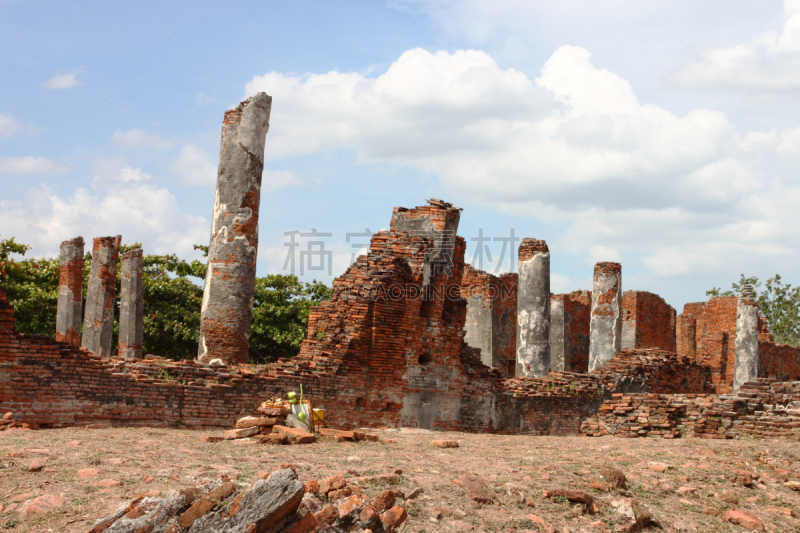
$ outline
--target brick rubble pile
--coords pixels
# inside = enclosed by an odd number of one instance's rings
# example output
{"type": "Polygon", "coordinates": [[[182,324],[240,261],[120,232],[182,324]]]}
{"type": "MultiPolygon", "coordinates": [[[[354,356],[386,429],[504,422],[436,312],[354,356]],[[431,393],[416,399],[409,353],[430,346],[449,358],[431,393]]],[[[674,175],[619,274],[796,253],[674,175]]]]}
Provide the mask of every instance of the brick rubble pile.
{"type": "MultiPolygon", "coordinates": [[[[318,531],[337,533],[353,532],[372,533],[387,533],[397,530],[407,519],[405,507],[395,504],[402,494],[394,490],[385,490],[371,498],[339,474],[319,481],[313,479],[301,484],[294,466],[286,464],[247,487],[240,487],[225,475],[208,485],[173,491],[162,497],[139,496],[121,506],[112,514],[96,522],[89,533],[135,533],[148,532],[179,533],[307,533],[318,531]]],[[[399,483],[399,473],[384,477],[387,484],[399,483]]]]}

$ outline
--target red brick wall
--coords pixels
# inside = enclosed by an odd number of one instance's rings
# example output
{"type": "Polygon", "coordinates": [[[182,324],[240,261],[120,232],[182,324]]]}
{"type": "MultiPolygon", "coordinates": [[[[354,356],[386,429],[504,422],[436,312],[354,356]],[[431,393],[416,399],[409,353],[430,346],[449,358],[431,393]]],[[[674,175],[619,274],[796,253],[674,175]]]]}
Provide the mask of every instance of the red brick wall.
{"type": "Polygon", "coordinates": [[[696,360],[696,317],[683,313],[677,317],[676,326],[676,351],[679,356],[686,357],[693,360],[696,360]]]}
{"type": "Polygon", "coordinates": [[[592,436],[615,435],[625,437],[654,437],[673,438],[684,436],[712,439],[728,439],[743,435],[750,435],[762,437],[786,437],[800,440],[800,424],[786,416],[795,413],[791,404],[800,401],[800,382],[777,382],[760,378],[755,382],[743,384],[738,393],[732,396],[720,396],[704,394],[615,394],[599,408],[598,415],[586,419],[580,427],[581,435],[592,436]]]}
{"type": "Polygon", "coordinates": [[[481,295],[486,303],[490,299],[492,308],[495,318],[493,322],[492,345],[493,350],[504,362],[503,371],[506,376],[514,377],[516,364],[516,325],[518,277],[516,273],[505,273],[498,276],[473,268],[467,264],[464,268],[464,272],[461,282],[461,297],[468,300],[472,296],[481,295]]]}
{"type": "Polygon", "coordinates": [[[521,242],[518,248],[518,257],[519,261],[525,261],[530,259],[538,252],[548,252],[549,250],[546,241],[529,238],[524,238],[521,242]]]}
{"type": "Polygon", "coordinates": [[[591,301],[592,291],[577,291],[564,296],[565,329],[564,333],[566,345],[572,348],[570,359],[572,372],[584,373],[588,371],[591,301]]]}
{"type": "Polygon", "coordinates": [[[695,332],[696,353],[695,357],[698,362],[708,365],[712,371],[711,380],[719,394],[726,394],[732,392],[733,372],[735,357],[736,320],[737,297],[713,297],[707,302],[692,303],[684,305],[684,311],[681,316],[692,316],[696,319],[695,332]]]}
{"type": "Polygon", "coordinates": [[[676,311],[658,295],[643,291],[624,291],[623,296],[623,348],[659,349],[674,352],[676,351],[676,311]]]}
{"type": "Polygon", "coordinates": [[[780,381],[800,381],[800,348],[787,345],[759,340],[758,344],[759,364],[758,373],[759,377],[770,378],[780,381]]]}
{"type": "MultiPolygon", "coordinates": [[[[676,355],[676,353],[653,349],[622,350],[618,356],[610,360],[590,373],[599,377],[608,383],[635,380],[631,387],[641,390],[637,383],[645,384],[647,393],[713,393],[714,389],[709,380],[711,369],[707,366],[676,355]]],[[[629,390],[627,385],[622,383],[614,388],[629,390]]]]}

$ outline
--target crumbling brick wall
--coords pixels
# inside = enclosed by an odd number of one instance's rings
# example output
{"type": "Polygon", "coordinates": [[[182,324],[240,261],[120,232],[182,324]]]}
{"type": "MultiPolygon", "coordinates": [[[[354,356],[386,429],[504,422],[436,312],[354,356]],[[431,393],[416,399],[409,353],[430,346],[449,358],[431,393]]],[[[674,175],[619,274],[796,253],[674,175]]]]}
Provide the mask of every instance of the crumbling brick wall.
{"type": "Polygon", "coordinates": [[[761,335],[759,335],[758,349],[759,361],[758,373],[759,377],[770,378],[780,381],[800,381],[800,348],[761,340],[761,335]]]}
{"type": "Polygon", "coordinates": [[[711,370],[708,366],[663,350],[651,349],[624,350],[616,357],[590,373],[614,384],[611,388],[621,392],[682,393],[711,393],[715,392],[710,380],[711,370]]]}
{"type": "MultiPolygon", "coordinates": [[[[677,350],[679,355],[688,357],[711,367],[711,381],[719,394],[727,394],[733,391],[733,376],[735,357],[737,297],[713,297],[707,302],[687,303],[677,321],[677,350]]],[[[761,314],[758,324],[759,377],[768,377],[784,381],[800,379],[800,350],[789,346],[775,344],[766,324],[766,319],[761,314]]]]}
{"type": "Polygon", "coordinates": [[[465,265],[463,277],[461,281],[461,297],[467,301],[468,307],[465,328],[465,341],[470,346],[484,350],[481,359],[485,365],[500,369],[505,376],[513,377],[515,372],[516,350],[517,277],[517,273],[506,273],[496,276],[465,265]]]}
{"type": "MultiPolygon", "coordinates": [[[[681,316],[686,317],[690,316],[695,318],[695,360],[711,367],[711,381],[718,393],[724,394],[732,392],[734,363],[735,359],[736,319],[737,297],[713,297],[707,302],[687,303],[681,316]]],[[[681,349],[682,353],[689,353],[691,349],[689,343],[683,340],[681,349]]],[[[684,318],[681,323],[686,324],[688,319],[684,318]]]]}
{"type": "MultiPolygon", "coordinates": [[[[503,379],[500,371],[481,365],[479,352],[461,343],[458,348],[434,345],[433,360],[420,362],[420,355],[428,353],[424,340],[405,350],[408,337],[392,339],[398,331],[425,336],[413,324],[417,321],[436,323],[436,314],[422,313],[423,302],[413,299],[367,299],[385,292],[388,284],[360,284],[356,280],[371,279],[368,271],[354,268],[336,282],[337,298],[314,310],[308,345],[299,357],[264,366],[213,367],[193,361],[173,361],[150,357],[143,360],[108,359],[45,337],[21,335],[13,330],[13,311],[2,292],[0,298],[0,409],[14,411],[16,419],[40,427],[63,427],[93,423],[115,425],[199,428],[229,427],[239,417],[252,413],[263,399],[295,390],[302,384],[306,397],[327,408],[326,421],[335,428],[421,425],[470,431],[562,435],[577,434],[582,422],[595,414],[612,392],[620,389],[659,392],[683,375],[692,376],[691,387],[695,387],[702,372],[693,370],[697,366],[669,354],[648,350],[627,351],[590,374],[551,373],[546,379],[503,379]],[[434,405],[438,412],[424,411],[434,405]]],[[[407,276],[412,274],[407,261],[388,255],[368,255],[363,264],[388,277],[392,269],[407,276]]],[[[454,326],[447,326],[450,338],[460,337],[454,326]]],[[[393,242],[390,234],[382,235],[387,243],[393,242]]]]}
{"type": "MultiPolygon", "coordinates": [[[[704,364],[708,353],[727,353],[729,308],[723,298],[695,307],[698,336],[704,334],[694,361],[662,350],[627,350],[590,373],[553,373],[542,379],[503,379],[503,371],[482,365],[479,351],[463,343],[467,304],[463,296],[462,280],[471,279],[464,264],[465,240],[446,236],[457,225],[460,210],[437,200],[429,205],[415,209],[395,209],[391,228],[372,237],[370,251],[333,282],[333,298],[312,309],[307,337],[298,356],[266,366],[214,367],[195,362],[149,358],[139,362],[99,358],[92,353],[42,337],[20,335],[13,329],[13,311],[0,292],[0,409],[13,411],[19,420],[47,428],[92,423],[200,428],[230,426],[238,417],[252,413],[263,399],[303,387],[306,396],[327,409],[326,420],[334,427],[416,426],[431,429],[544,434],[577,434],[582,422],[596,413],[611,394],[707,393],[726,376],[704,364]]],[[[586,312],[583,334],[588,339],[589,293],[567,297],[565,304],[586,312]]],[[[514,276],[500,276],[495,283],[514,284],[514,276]]]]}
{"type": "Polygon", "coordinates": [[[647,348],[666,350],[672,352],[676,352],[676,311],[659,296],[650,292],[640,291],[624,291],[623,299],[622,349],[647,348]]]}
{"type": "Polygon", "coordinates": [[[676,319],[676,351],[678,355],[692,359],[696,359],[696,318],[692,315],[683,313],[676,319]]]}
{"type": "Polygon", "coordinates": [[[613,394],[599,409],[597,415],[584,420],[580,429],[581,435],[592,436],[614,435],[624,437],[649,437],[660,436],[664,438],[691,437],[711,439],[728,439],[745,435],[764,437],[786,437],[800,440],[800,382],[776,382],[770,379],[759,378],[756,382],[744,383],[737,394],[722,396],[703,394],[613,394]]]}
{"type": "MultiPolygon", "coordinates": [[[[551,358],[560,357],[562,349],[565,363],[564,372],[571,372],[584,373],[588,371],[589,349],[589,339],[591,304],[592,291],[577,291],[567,294],[551,295],[551,339],[555,338],[553,334],[557,319],[553,314],[553,302],[559,300],[563,310],[563,347],[551,347],[551,358]]],[[[562,322],[558,318],[558,327],[562,322]]]]}

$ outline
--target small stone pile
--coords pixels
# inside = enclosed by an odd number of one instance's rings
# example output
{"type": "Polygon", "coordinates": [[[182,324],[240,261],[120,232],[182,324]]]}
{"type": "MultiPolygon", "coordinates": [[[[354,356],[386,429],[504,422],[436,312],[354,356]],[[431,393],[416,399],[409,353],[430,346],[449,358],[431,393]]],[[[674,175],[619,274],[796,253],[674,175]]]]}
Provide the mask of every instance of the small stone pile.
{"type": "Polygon", "coordinates": [[[403,524],[407,517],[406,509],[394,503],[399,493],[388,489],[372,499],[363,494],[358,487],[348,485],[342,476],[338,475],[319,481],[300,482],[293,466],[287,463],[243,490],[224,476],[205,486],[173,491],[162,498],[139,496],[118,508],[113,514],[98,521],[88,533],[133,533],[146,531],[151,533],[307,533],[318,531],[337,533],[357,532],[366,533],[390,533],[403,524]]]}
{"type": "Polygon", "coordinates": [[[0,431],[15,428],[29,429],[32,427],[28,424],[14,421],[12,412],[6,412],[4,416],[0,420],[0,431]]]}
{"type": "MultiPolygon", "coordinates": [[[[246,416],[238,420],[235,428],[227,431],[221,437],[215,436],[206,436],[201,439],[206,442],[217,442],[223,440],[233,440],[251,438],[263,444],[283,445],[288,444],[309,444],[317,442],[317,437],[306,422],[302,421],[285,405],[264,402],[258,409],[258,416],[246,416]]],[[[337,442],[379,441],[378,436],[361,431],[346,431],[320,427],[318,431],[320,437],[337,442]]]]}

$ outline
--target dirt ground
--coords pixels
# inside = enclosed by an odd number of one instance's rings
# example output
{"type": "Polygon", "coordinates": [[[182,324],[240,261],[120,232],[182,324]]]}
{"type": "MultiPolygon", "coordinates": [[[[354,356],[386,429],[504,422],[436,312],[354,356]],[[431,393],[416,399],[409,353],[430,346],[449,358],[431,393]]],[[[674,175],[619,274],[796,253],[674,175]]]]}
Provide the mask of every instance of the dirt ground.
{"type": "MultiPolygon", "coordinates": [[[[477,531],[546,531],[548,525],[559,533],[613,531],[615,522],[611,501],[630,496],[660,523],[647,531],[723,532],[746,531],[743,527],[727,523],[723,515],[731,509],[747,511],[765,522],[767,532],[800,532],[800,493],[784,483],[800,480],[799,442],[777,439],[706,440],[702,439],[638,439],[485,435],[404,430],[377,431],[382,442],[322,442],[310,445],[270,446],[248,441],[201,442],[200,436],[219,433],[147,428],[11,430],[0,433],[0,529],[21,532],[87,532],[94,521],[110,513],[124,501],[143,493],[161,493],[210,481],[223,473],[245,485],[284,462],[294,463],[302,481],[343,473],[349,478],[385,474],[401,468],[400,485],[394,487],[409,496],[416,487],[424,490],[406,505],[410,516],[402,532],[477,531]],[[599,513],[587,514],[584,505],[571,503],[562,498],[545,499],[543,489],[574,488],[592,494],[599,513]],[[461,474],[479,475],[494,503],[475,504],[454,481],[461,474]],[[628,479],[629,489],[623,495],[604,486],[600,471],[609,467],[622,471],[628,479]],[[49,494],[59,507],[25,518],[21,512],[26,501],[49,494]],[[431,440],[454,439],[460,442],[459,448],[433,448],[431,440]]],[[[361,480],[360,489],[371,496],[387,487],[361,480]]]]}

